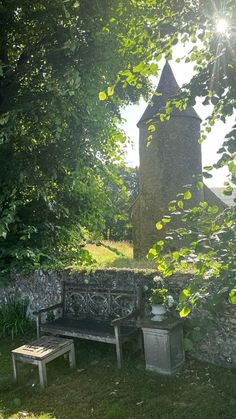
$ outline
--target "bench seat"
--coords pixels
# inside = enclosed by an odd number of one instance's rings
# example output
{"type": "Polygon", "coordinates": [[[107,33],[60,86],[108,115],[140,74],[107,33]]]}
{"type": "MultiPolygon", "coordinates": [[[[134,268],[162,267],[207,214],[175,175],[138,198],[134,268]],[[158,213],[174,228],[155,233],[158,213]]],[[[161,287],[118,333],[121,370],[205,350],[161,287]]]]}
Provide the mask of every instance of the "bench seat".
{"type": "MultiPolygon", "coordinates": [[[[45,323],[41,325],[41,332],[48,333],[54,335],[66,336],[104,342],[116,344],[115,332],[113,327],[110,322],[106,321],[99,321],[92,319],[73,319],[61,318],[54,321],[45,323]]],[[[121,325],[120,328],[120,337],[124,343],[128,339],[133,335],[134,337],[137,333],[137,328],[129,326],[121,325]]]]}

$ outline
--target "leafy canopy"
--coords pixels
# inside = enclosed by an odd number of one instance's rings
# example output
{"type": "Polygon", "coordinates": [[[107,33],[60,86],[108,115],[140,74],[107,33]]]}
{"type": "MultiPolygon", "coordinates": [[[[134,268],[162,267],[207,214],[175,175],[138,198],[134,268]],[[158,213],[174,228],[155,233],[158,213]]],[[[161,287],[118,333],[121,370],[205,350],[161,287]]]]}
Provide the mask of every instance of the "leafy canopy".
{"type": "MultiPolygon", "coordinates": [[[[106,186],[111,167],[122,159],[122,148],[126,138],[116,124],[120,119],[119,110],[120,106],[137,100],[140,95],[131,84],[126,90],[117,85],[115,98],[112,85],[117,73],[128,66],[137,64],[137,57],[122,51],[117,28],[109,29],[115,16],[119,17],[122,3],[109,0],[98,0],[94,2],[67,0],[43,0],[39,1],[19,0],[0,0],[0,20],[5,23],[0,26],[0,231],[0,271],[2,276],[13,268],[23,269],[52,266],[55,261],[65,263],[68,242],[72,248],[73,237],[77,236],[73,256],[89,262],[89,257],[77,247],[82,235],[81,226],[93,231],[102,220],[106,199],[106,186]],[[107,103],[99,101],[105,96],[98,93],[105,86],[109,99],[107,103]]],[[[143,84],[142,90],[144,94],[148,84],[142,76],[143,84]]]]}

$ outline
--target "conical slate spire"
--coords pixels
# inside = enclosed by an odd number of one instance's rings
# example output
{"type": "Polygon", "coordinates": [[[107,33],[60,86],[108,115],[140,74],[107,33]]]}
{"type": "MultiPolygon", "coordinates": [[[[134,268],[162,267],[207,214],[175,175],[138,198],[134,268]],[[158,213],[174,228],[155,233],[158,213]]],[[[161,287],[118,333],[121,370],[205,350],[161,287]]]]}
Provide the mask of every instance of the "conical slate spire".
{"type": "MultiPolygon", "coordinates": [[[[141,125],[142,123],[151,119],[154,119],[157,114],[164,110],[167,101],[176,96],[181,89],[180,89],[172,71],[171,67],[167,61],[161,73],[160,80],[156,90],[151,100],[142,116],[137,125],[141,125]]],[[[193,107],[190,107],[185,110],[181,111],[176,108],[172,112],[171,116],[175,116],[196,118],[201,120],[196,112],[193,107]]]]}

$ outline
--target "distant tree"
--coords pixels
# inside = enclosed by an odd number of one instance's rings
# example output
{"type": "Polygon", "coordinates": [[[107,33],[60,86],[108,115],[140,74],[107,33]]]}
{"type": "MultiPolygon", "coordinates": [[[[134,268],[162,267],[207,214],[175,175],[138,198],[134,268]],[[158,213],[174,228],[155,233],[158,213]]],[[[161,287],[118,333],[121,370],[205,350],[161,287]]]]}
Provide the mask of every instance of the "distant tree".
{"type": "Polygon", "coordinates": [[[104,218],[105,220],[104,235],[106,239],[115,240],[132,240],[132,225],[130,219],[130,207],[134,202],[138,195],[138,168],[124,167],[117,168],[117,175],[112,183],[108,184],[107,190],[108,192],[107,207],[104,218]]]}

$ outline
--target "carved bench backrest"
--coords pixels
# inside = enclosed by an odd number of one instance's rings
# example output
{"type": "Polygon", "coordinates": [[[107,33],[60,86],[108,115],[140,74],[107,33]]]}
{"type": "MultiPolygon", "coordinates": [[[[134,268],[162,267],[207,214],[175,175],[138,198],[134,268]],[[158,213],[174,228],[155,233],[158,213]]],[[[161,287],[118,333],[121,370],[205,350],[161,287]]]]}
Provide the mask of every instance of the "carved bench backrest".
{"type": "Polygon", "coordinates": [[[67,281],[64,283],[63,298],[63,307],[64,317],[71,318],[86,318],[107,319],[112,319],[125,316],[136,310],[140,311],[141,297],[140,288],[136,287],[132,290],[120,290],[109,288],[105,288],[97,287],[93,284],[82,284],[71,281],[67,281]]]}

